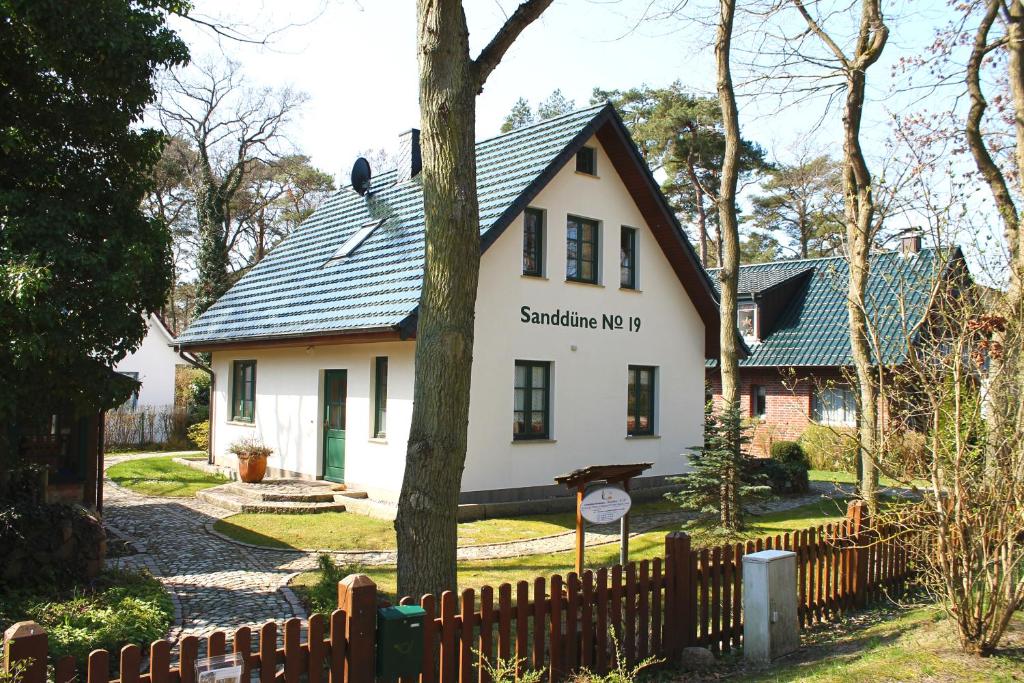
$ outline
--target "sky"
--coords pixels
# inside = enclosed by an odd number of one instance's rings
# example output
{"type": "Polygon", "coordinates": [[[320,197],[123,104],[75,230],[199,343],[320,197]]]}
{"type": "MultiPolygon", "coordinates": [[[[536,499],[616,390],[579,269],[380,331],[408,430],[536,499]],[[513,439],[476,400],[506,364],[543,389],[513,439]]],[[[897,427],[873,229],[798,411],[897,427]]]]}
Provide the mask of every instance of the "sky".
{"type": "MultiPolygon", "coordinates": [[[[227,41],[217,42],[208,34],[178,20],[174,23],[190,45],[195,59],[223,52],[241,63],[253,86],[290,85],[310,95],[300,120],[293,127],[294,143],[319,166],[337,175],[347,172],[359,151],[369,148],[394,148],[400,132],[418,124],[414,2],[410,0],[271,0],[247,2],[243,14],[236,3],[219,0],[195,0],[196,11],[243,27],[251,35],[264,35],[269,29],[279,29],[268,46],[253,46],[227,41]]],[[[579,106],[588,105],[593,87],[626,88],[646,83],[657,87],[678,80],[695,92],[714,95],[713,28],[678,20],[642,21],[651,0],[556,0],[537,22],[526,29],[491,76],[477,102],[478,138],[495,136],[505,116],[520,95],[535,103],[558,88],[579,106]]],[[[745,98],[740,105],[745,136],[782,156],[816,124],[823,113],[821,102],[777,112],[776,98],[745,98]]],[[[514,0],[465,0],[473,55],[486,43],[517,4],[514,0]]],[[[817,134],[823,147],[839,128],[836,113],[817,134]]],[[[882,99],[889,81],[887,62],[876,71],[886,83],[874,93],[882,99]]],[[[748,34],[737,36],[737,50],[753,45],[758,36],[748,34]]],[[[885,101],[868,118],[884,123],[885,101]]],[[[909,41],[917,50],[922,35],[909,41]]],[[[887,61],[896,60],[894,49],[887,61]]]]}
{"type": "MultiPolygon", "coordinates": [[[[194,0],[195,14],[236,26],[252,37],[275,32],[265,47],[215,39],[209,32],[176,18],[171,22],[190,46],[194,59],[230,57],[240,63],[252,87],[290,85],[310,96],[289,132],[294,145],[318,166],[343,181],[360,151],[382,148],[394,152],[400,133],[418,125],[415,7],[414,0],[250,0],[243,4],[226,0],[194,0]]],[[[651,8],[662,0],[555,0],[554,4],[520,36],[489,79],[477,101],[477,138],[493,137],[516,100],[524,96],[534,104],[558,89],[580,107],[588,105],[593,88],[614,89],[642,85],[662,86],[678,80],[695,93],[714,95],[713,26],[699,23],[697,8],[686,18],[650,20],[651,8]]],[[[942,102],[917,100],[918,94],[899,94],[894,68],[900,59],[920,54],[938,25],[949,17],[945,0],[903,0],[887,3],[886,18],[892,33],[882,59],[870,73],[869,100],[864,117],[863,140],[876,165],[882,165],[892,113],[905,113],[924,104],[942,109],[942,102]]],[[[739,104],[743,136],[761,145],[773,160],[786,162],[793,148],[803,143],[839,155],[840,110],[827,110],[824,99],[780,107],[780,99],[746,88],[739,104]]],[[[473,55],[477,54],[517,5],[519,0],[464,0],[473,55]]],[[[762,43],[763,33],[741,17],[741,31],[734,40],[735,61],[741,62],[762,43]]],[[[737,81],[743,81],[742,66],[737,66],[737,81]]],[[[701,0],[687,6],[699,8],[701,0]]]]}

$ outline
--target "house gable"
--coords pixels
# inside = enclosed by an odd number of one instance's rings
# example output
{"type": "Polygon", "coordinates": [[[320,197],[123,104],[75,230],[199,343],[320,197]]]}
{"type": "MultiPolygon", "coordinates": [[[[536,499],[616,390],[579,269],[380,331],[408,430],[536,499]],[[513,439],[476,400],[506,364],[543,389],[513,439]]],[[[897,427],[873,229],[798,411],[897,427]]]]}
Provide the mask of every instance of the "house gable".
{"type": "MultiPolygon", "coordinates": [[[[414,336],[423,267],[423,228],[422,191],[418,180],[396,184],[394,171],[373,179],[373,192],[362,198],[350,188],[343,188],[188,328],[177,340],[183,349],[207,350],[283,344],[292,345],[334,343],[414,336]],[[385,220],[350,258],[328,264],[331,255],[370,220],[385,220]]],[[[686,238],[611,105],[602,105],[562,116],[477,144],[481,247],[485,252],[584,142],[597,134],[616,169],[644,212],[647,221],[705,322],[707,354],[717,354],[717,306],[714,291],[686,238]]]]}

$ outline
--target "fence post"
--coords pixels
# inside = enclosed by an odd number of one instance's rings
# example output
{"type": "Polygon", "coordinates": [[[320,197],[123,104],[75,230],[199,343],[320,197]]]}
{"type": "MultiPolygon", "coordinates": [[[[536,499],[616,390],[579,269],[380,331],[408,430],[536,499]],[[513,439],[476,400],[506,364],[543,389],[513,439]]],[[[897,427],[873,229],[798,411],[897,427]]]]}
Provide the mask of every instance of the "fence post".
{"type": "Polygon", "coordinates": [[[850,527],[852,538],[852,588],[854,603],[857,608],[866,607],[868,590],[867,591],[868,557],[869,549],[867,544],[868,538],[867,532],[868,518],[868,511],[866,503],[862,500],[852,500],[848,502],[847,517],[850,522],[850,527]]]}
{"type": "Polygon", "coordinates": [[[40,625],[33,621],[16,622],[3,633],[3,671],[7,674],[12,673],[18,661],[31,660],[22,675],[20,683],[46,683],[48,648],[48,639],[45,631],[40,625]]]}
{"type": "Polygon", "coordinates": [[[694,645],[696,596],[693,569],[693,556],[690,537],[684,532],[672,532],[666,536],[666,546],[671,558],[671,604],[666,604],[666,616],[671,615],[671,638],[666,645],[667,654],[672,657],[681,653],[683,648],[694,645]]]}
{"type": "Polygon", "coordinates": [[[355,574],[346,577],[338,583],[338,608],[346,612],[345,636],[346,646],[343,679],[343,683],[374,683],[376,663],[375,648],[376,616],[377,605],[376,584],[365,574],[355,574]]]}

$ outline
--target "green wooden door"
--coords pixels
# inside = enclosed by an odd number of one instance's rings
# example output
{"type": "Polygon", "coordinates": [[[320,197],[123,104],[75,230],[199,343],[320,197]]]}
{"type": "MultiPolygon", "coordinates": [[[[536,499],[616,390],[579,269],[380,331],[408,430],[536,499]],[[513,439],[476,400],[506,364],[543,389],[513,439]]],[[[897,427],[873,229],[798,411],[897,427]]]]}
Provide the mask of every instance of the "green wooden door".
{"type": "Polygon", "coordinates": [[[325,370],[323,423],[324,435],[323,469],[324,478],[331,481],[344,482],[345,456],[345,430],[347,383],[347,372],[343,370],[325,370]]]}

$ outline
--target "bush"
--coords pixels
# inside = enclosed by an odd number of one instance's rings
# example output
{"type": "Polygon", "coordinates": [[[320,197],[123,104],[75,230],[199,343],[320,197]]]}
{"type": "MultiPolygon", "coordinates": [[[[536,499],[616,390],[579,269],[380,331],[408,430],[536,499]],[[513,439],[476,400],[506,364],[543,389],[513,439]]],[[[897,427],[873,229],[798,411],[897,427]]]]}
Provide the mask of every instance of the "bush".
{"type": "Polygon", "coordinates": [[[312,587],[298,589],[303,598],[310,613],[330,614],[337,608],[338,594],[338,582],[350,574],[361,573],[365,570],[359,565],[343,566],[339,565],[328,555],[322,554],[317,557],[319,576],[317,581],[312,587]]]}
{"type": "Polygon", "coordinates": [[[50,652],[55,659],[70,654],[81,664],[93,649],[105,649],[116,654],[124,645],[135,644],[146,650],[152,641],[162,638],[173,623],[173,605],[163,586],[147,572],[108,571],[101,575],[91,588],[78,587],[61,592],[51,590],[38,592],[16,591],[0,595],[0,620],[5,626],[18,620],[29,619],[36,621],[47,630],[50,652]]]}
{"type": "Polygon", "coordinates": [[[9,500],[0,500],[0,545],[4,560],[0,567],[0,586],[29,589],[47,586],[64,587],[96,577],[102,569],[106,548],[106,534],[98,518],[80,506],[62,503],[47,504],[24,500],[9,500]]]}
{"type": "Polygon", "coordinates": [[[810,464],[807,456],[800,444],[794,441],[783,441],[773,442],[770,452],[771,459],[777,461],[785,463],[795,463],[803,465],[805,469],[810,469],[810,464]]]}
{"type": "Polygon", "coordinates": [[[884,451],[884,463],[888,470],[892,471],[896,476],[904,479],[927,478],[929,466],[929,454],[925,435],[920,432],[907,429],[887,435],[884,451]]]}
{"type": "Polygon", "coordinates": [[[808,459],[811,469],[847,472],[851,473],[856,470],[857,444],[856,432],[852,428],[833,427],[811,424],[800,437],[799,442],[808,459]]]}
{"type": "Polygon", "coordinates": [[[208,419],[207,421],[199,422],[188,428],[187,433],[188,440],[196,449],[205,451],[209,449],[210,437],[210,427],[208,419]]]}
{"type": "Polygon", "coordinates": [[[774,459],[757,459],[750,461],[749,466],[752,475],[762,477],[767,481],[775,495],[783,495],[807,493],[810,489],[810,485],[807,465],[802,462],[792,461],[788,462],[772,458],[774,459]]]}

